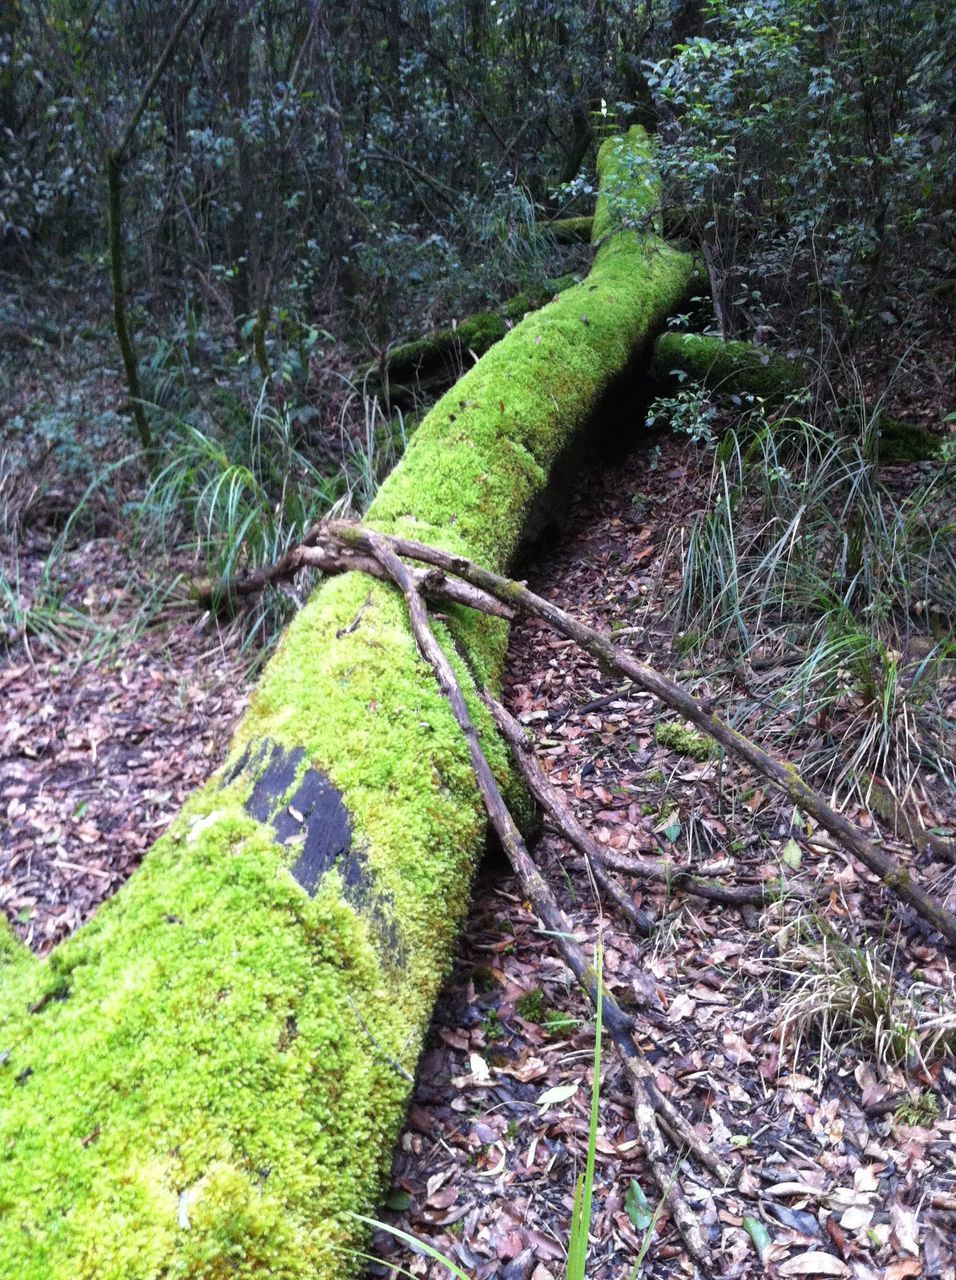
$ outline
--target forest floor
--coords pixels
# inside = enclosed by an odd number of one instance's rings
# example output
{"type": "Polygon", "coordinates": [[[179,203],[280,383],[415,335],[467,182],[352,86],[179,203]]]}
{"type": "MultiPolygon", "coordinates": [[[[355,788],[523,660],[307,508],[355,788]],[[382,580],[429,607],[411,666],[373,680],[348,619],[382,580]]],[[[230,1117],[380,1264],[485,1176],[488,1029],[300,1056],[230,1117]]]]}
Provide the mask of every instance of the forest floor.
{"type": "MultiPolygon", "coordinates": [[[[599,840],[623,852],[660,853],[733,883],[785,882],[794,892],[769,909],[717,907],[662,885],[625,884],[659,922],[651,939],[631,937],[604,910],[580,861],[545,827],[532,849],[584,942],[603,936],[605,978],[636,1016],[660,1087],[690,1114],[708,1141],[738,1165],[737,1185],[718,1189],[684,1166],[679,1177],[726,1275],[824,1275],[952,1280],[956,1193],[956,1072],[952,1058],[933,1051],[934,1029],[956,1024],[953,965],[924,935],[919,922],[748,772],[705,753],[699,761],[657,741],[670,718],[643,695],[619,697],[586,656],[536,622],[514,630],[506,688],[506,703],[532,732],[550,776],[599,840]],[[773,1241],[762,1262],[741,1223],[750,1214],[765,1222],[773,1241]],[[848,945],[821,946],[821,919],[848,945]]],[[[78,926],[128,877],[190,791],[220,763],[248,692],[250,661],[240,636],[172,600],[141,617],[152,588],[121,518],[105,512],[95,530],[72,545],[53,622],[65,633],[11,645],[0,667],[0,908],[33,949],[44,953],[78,926]]],[[[466,933],[440,1003],[393,1171],[389,1204],[395,1224],[451,1254],[474,1280],[546,1280],[561,1277],[575,1182],[586,1148],[594,1037],[592,1015],[504,867],[489,862],[480,874],[466,933]]],[[[660,437],[659,442],[582,478],[564,541],[526,571],[535,588],[595,625],[628,633],[628,643],[699,696],[713,696],[727,716],[754,698],[741,671],[705,672],[679,649],[665,605],[675,589],[674,542],[706,500],[711,457],[685,438],[660,437]]],[[[589,1277],[599,1280],[630,1276],[659,1197],[643,1162],[623,1073],[608,1046],[600,1080],[601,1117],[589,1277]]],[[[378,1234],[372,1275],[445,1276],[445,1269],[378,1234]]],[[[27,597],[39,576],[51,536],[41,528],[20,540],[16,561],[1,566],[27,597]]],[[[672,1275],[686,1263],[667,1213],[656,1224],[641,1274],[672,1275]]],[[[922,853],[918,876],[942,897],[956,893],[956,870],[922,853]]],[[[951,827],[950,799],[927,779],[921,793],[925,826],[951,827]]],[[[908,862],[914,852],[855,804],[850,814],[908,862]]],[[[102,400],[103,371],[92,371],[90,401],[102,400]]],[[[919,468],[900,468],[899,484],[915,484],[919,468]]],[[[62,513],[45,511],[49,528],[61,527],[62,513]]]]}
{"type": "MultiPolygon", "coordinates": [[[[818,896],[812,909],[790,896],[766,909],[724,907],[626,880],[635,900],[659,917],[653,938],[637,939],[606,914],[580,859],[546,826],[531,848],[584,943],[603,936],[605,977],[619,1000],[634,1011],[661,1090],[686,1109],[710,1144],[737,1163],[737,1185],[718,1189],[685,1164],[679,1177],[725,1275],[813,1275],[952,1278],[956,1216],[956,1068],[913,1031],[908,1060],[885,1043],[866,1011],[849,1011],[847,988],[871,987],[887,1018],[909,1026],[921,1005],[955,1026],[954,969],[910,913],[888,905],[879,885],[747,771],[712,758],[699,761],[658,744],[661,710],[644,694],[593,706],[615,690],[588,657],[535,619],[515,626],[505,702],[533,732],[539,757],[582,821],[600,841],[622,852],[661,855],[740,884],[781,878],[818,896]],[[773,1242],[762,1263],[742,1222],[750,1214],[765,1223],[773,1242]],[[843,956],[812,941],[820,917],[850,944],[843,956]]],[[[548,1280],[562,1276],[575,1182],[584,1165],[593,1070],[594,1017],[505,869],[488,865],[481,876],[453,975],[442,997],[393,1170],[389,1221],[451,1256],[474,1280],[548,1280]]],[[[710,470],[710,456],[684,439],[662,438],[659,448],[633,453],[619,469],[593,471],[578,492],[566,538],[557,550],[525,571],[536,590],[597,627],[635,629],[627,641],[701,697],[711,693],[727,715],[743,692],[733,679],[708,677],[677,655],[662,604],[670,592],[668,543],[702,506],[710,470]]],[[[610,1046],[604,1052],[589,1278],[629,1278],[659,1196],[641,1156],[626,1077],[610,1046]]],[[[368,1274],[444,1277],[447,1271],[381,1232],[374,1249],[386,1263],[368,1274]]],[[[689,1266],[667,1213],[662,1214],[640,1274],[671,1276],[689,1266]]],[[[935,863],[919,870],[944,896],[956,893],[956,871],[935,863]]],[[[857,806],[852,815],[872,830],[874,820],[857,806]]],[[[886,845],[908,858],[906,848],[885,832],[886,845]]]]}

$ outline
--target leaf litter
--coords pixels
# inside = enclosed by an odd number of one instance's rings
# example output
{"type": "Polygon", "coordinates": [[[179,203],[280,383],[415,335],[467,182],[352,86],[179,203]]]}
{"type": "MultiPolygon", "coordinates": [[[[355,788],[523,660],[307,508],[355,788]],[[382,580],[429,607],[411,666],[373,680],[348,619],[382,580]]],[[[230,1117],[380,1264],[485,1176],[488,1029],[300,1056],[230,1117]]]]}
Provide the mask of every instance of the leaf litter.
{"type": "MultiPolygon", "coordinates": [[[[582,938],[604,937],[604,975],[617,997],[638,1016],[659,1089],[682,1107],[714,1148],[737,1161],[737,1185],[715,1188],[683,1171],[685,1188],[726,1276],[834,1275],[952,1280],[956,1192],[956,1072],[951,1054],[920,1055],[918,1041],[894,1060],[834,1022],[823,1030],[781,1022],[780,1008],[802,979],[785,967],[811,948],[800,922],[806,900],[787,899],[787,887],[810,889],[816,918],[859,950],[864,939],[904,993],[916,989],[937,1019],[952,1018],[953,966],[898,903],[888,911],[878,885],[743,767],[682,746],[649,697],[615,689],[587,656],[531,618],[515,627],[506,686],[507,706],[533,733],[543,763],[582,821],[610,851],[668,858],[701,874],[782,887],[780,906],[730,908],[684,896],[676,886],[624,878],[629,893],[658,918],[652,939],[630,937],[602,908],[589,877],[564,842],[544,825],[534,851],[582,938]]],[[[490,860],[481,874],[455,970],[442,995],[395,1161],[386,1205],[397,1225],[449,1254],[477,1280],[556,1280],[562,1273],[576,1178],[585,1160],[593,1069],[593,1015],[503,866],[490,860]]],[[[15,649],[0,672],[0,812],[3,816],[0,903],[17,932],[42,953],[76,928],[128,877],[186,797],[219,763],[245,701],[246,659],[181,614],[129,638],[97,659],[15,649]]],[[[537,589],[634,648],[730,714],[743,699],[736,672],[697,670],[681,656],[660,602],[674,586],[664,548],[673,528],[685,527],[705,496],[708,460],[687,442],[664,439],[651,467],[646,452],[583,479],[564,542],[530,569],[537,589]]],[[[629,1276],[649,1225],[655,1234],[641,1274],[669,1276],[690,1271],[667,1212],[660,1214],[636,1132],[627,1080],[611,1056],[603,1064],[589,1275],[598,1280],[629,1276]]],[[[130,622],[128,550],[103,538],[78,549],[76,591],[94,592],[117,634],[130,622]]],[[[371,1275],[442,1276],[441,1266],[380,1233],[371,1275]]],[[[923,857],[920,875],[950,876],[923,857]]],[[[909,850],[884,829],[884,842],[905,857],[909,850]]],[[[875,830],[877,821],[859,808],[850,815],[875,830]]]]}
{"type": "MultiPolygon", "coordinates": [[[[713,1187],[684,1164],[680,1177],[724,1276],[954,1277],[956,1210],[956,1065],[950,1052],[920,1053],[928,1040],[902,1034],[896,1055],[846,1019],[795,1027],[779,1013],[789,993],[800,995],[799,949],[815,958],[830,931],[857,953],[872,953],[899,994],[891,1012],[913,1031],[911,991],[948,1027],[955,1018],[953,961],[924,934],[920,923],[802,815],[738,762],[683,753],[678,735],[659,733],[668,716],[646,695],[618,692],[592,660],[534,618],[514,626],[504,701],[530,732],[549,777],[600,843],[621,854],[662,857],[728,883],[779,886],[781,900],[763,908],[702,902],[667,884],[622,877],[628,892],[658,920],[653,938],[634,938],[602,905],[577,855],[544,823],[532,849],[580,937],[604,939],[604,976],[615,995],[638,1019],[659,1087],[738,1170],[735,1186],[713,1187]]],[[[481,874],[455,970],[441,998],[391,1175],[411,1199],[394,1224],[447,1254],[476,1280],[541,1280],[562,1275],[576,1180],[585,1162],[594,1034],[593,1014],[502,865],[489,860],[481,874]],[[432,1203],[428,1180],[441,1176],[442,1204],[432,1203]],[[467,1069],[475,1054],[486,1059],[487,1078],[467,1069]]],[[[581,482],[564,540],[523,570],[537,591],[594,626],[604,627],[746,729],[747,697],[736,672],[694,667],[660,604],[676,586],[668,542],[705,501],[710,458],[687,441],[664,437],[655,453],[637,452],[612,470],[593,469],[581,482]]],[[[597,1280],[629,1278],[658,1198],[637,1138],[625,1074],[610,1054],[602,1066],[596,1181],[588,1275],[597,1280]]],[[[378,1232],[369,1277],[446,1275],[440,1264],[378,1232]]],[[[665,1209],[640,1274],[670,1277],[692,1271],[665,1209]]],[[[859,806],[847,810],[907,862],[914,852],[859,806]]],[[[919,873],[952,893],[952,871],[923,857],[919,873]]]]}

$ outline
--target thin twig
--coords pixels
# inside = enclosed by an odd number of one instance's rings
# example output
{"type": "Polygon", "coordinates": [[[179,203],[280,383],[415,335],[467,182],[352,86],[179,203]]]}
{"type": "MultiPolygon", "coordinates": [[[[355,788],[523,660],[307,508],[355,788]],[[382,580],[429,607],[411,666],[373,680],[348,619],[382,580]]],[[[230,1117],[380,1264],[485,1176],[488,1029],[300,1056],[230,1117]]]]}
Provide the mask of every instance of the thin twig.
{"type": "MultiPolygon", "coordinates": [[[[611,868],[669,884],[695,896],[727,905],[765,905],[781,896],[780,886],[758,885],[723,886],[700,881],[687,869],[666,860],[637,859],[618,855],[601,845],[576,817],[557,788],[550,781],[530,749],[530,743],[522,727],[501,704],[486,691],[484,697],[502,734],[512,747],[515,760],[529,788],[560,832],[592,865],[596,877],[603,886],[602,875],[607,880],[607,870],[611,868]]],[[[637,910],[626,893],[624,895],[632,910],[637,910]]],[[[618,894],[608,891],[620,906],[618,894]]],[[[612,881],[620,895],[624,891],[612,881]]],[[[632,920],[630,912],[625,909],[625,914],[632,920]]]]}
{"type": "Polygon", "coordinates": [[[347,1000],[362,1028],[373,1045],[392,1066],[400,1074],[411,1084],[414,1085],[414,1078],[376,1039],[358,1009],[350,994],[346,996],[347,1000]]]}
{"type": "MultiPolygon", "coordinates": [[[[408,605],[410,623],[421,653],[431,666],[469,747],[472,763],[485,806],[509,860],[535,910],[563,958],[596,1008],[598,975],[573,936],[573,928],[530,855],[495,780],[450,661],[432,631],[426,607],[410,571],[392,548],[392,539],[366,531],[365,545],[401,589],[408,605]]],[[[697,1220],[670,1174],[664,1141],[658,1126],[656,1112],[660,1095],[633,1037],[634,1024],[610,992],[601,986],[602,1022],[623,1055],[631,1077],[638,1130],[662,1196],[666,1199],[688,1252],[701,1267],[711,1271],[712,1260],[697,1220]]],[[[695,1133],[691,1150],[698,1151],[703,1144],[695,1133]]]]}

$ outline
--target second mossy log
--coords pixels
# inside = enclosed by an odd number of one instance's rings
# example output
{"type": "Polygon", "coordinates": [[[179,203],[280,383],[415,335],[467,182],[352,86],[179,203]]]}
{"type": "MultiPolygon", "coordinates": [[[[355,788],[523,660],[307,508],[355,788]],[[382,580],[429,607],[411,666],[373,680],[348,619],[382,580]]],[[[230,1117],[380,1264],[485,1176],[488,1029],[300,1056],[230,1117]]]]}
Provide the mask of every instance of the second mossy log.
{"type": "Polygon", "coordinates": [[[438,391],[454,382],[469,367],[507,334],[528,312],[538,310],[577,282],[572,274],[544,281],[519,293],[504,303],[499,310],[475,313],[460,322],[387,349],[378,360],[369,363],[359,374],[366,388],[385,393],[391,402],[413,399],[417,393],[438,391]]]}
{"type": "MultiPolygon", "coordinates": [[[[769,409],[776,409],[805,396],[811,373],[800,362],[766,348],[697,333],[671,332],[662,335],[656,340],[651,364],[651,374],[661,389],[675,389],[689,381],[702,385],[717,393],[740,397],[756,397],[769,409]]],[[[880,462],[888,463],[927,460],[938,455],[942,446],[941,437],[924,427],[900,421],[882,413],[874,413],[863,433],[865,449],[880,462]]]]}

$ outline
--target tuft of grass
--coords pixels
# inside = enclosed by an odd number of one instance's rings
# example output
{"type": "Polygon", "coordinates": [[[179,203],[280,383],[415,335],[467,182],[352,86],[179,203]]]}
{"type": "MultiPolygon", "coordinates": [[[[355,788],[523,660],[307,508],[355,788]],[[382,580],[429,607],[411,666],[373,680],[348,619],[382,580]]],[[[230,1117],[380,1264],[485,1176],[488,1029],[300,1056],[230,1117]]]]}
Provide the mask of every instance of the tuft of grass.
{"type": "Polygon", "coordinates": [[[917,1127],[930,1127],[941,1114],[940,1104],[936,1095],[929,1090],[921,1090],[913,1096],[902,1101],[894,1111],[894,1120],[900,1124],[917,1127]]]}
{"type": "Polygon", "coordinates": [[[818,1067],[821,1077],[836,1052],[851,1046],[865,1046],[881,1066],[923,1066],[956,1049],[956,990],[945,991],[907,976],[892,962],[883,961],[871,947],[854,945],[818,917],[805,916],[785,931],[787,939],[774,966],[784,985],[777,1023],[782,1044],[791,1046],[794,1062],[804,1041],[812,1038],[819,1047],[818,1067]]]}
{"type": "Polygon", "coordinates": [[[682,551],[682,584],[672,610],[681,632],[694,638],[694,649],[719,645],[739,664],[769,654],[781,657],[781,668],[757,701],[792,740],[815,740],[807,765],[839,794],[865,796],[874,775],[903,803],[922,763],[953,781],[952,744],[938,694],[941,678],[953,669],[952,623],[956,618],[956,559],[942,471],[903,499],[887,489],[865,439],[848,438],[792,416],[772,422],[755,409],[716,446],[708,502],[688,532],[682,551]]]}
{"type": "Polygon", "coordinates": [[[595,1027],[595,1042],[590,1119],[585,1167],[576,1184],[566,1268],[566,1280],[585,1280],[588,1240],[591,1217],[599,1108],[600,1070],[601,1065],[603,1000],[603,950],[600,940],[596,950],[595,964],[597,993],[595,1027]]]}

